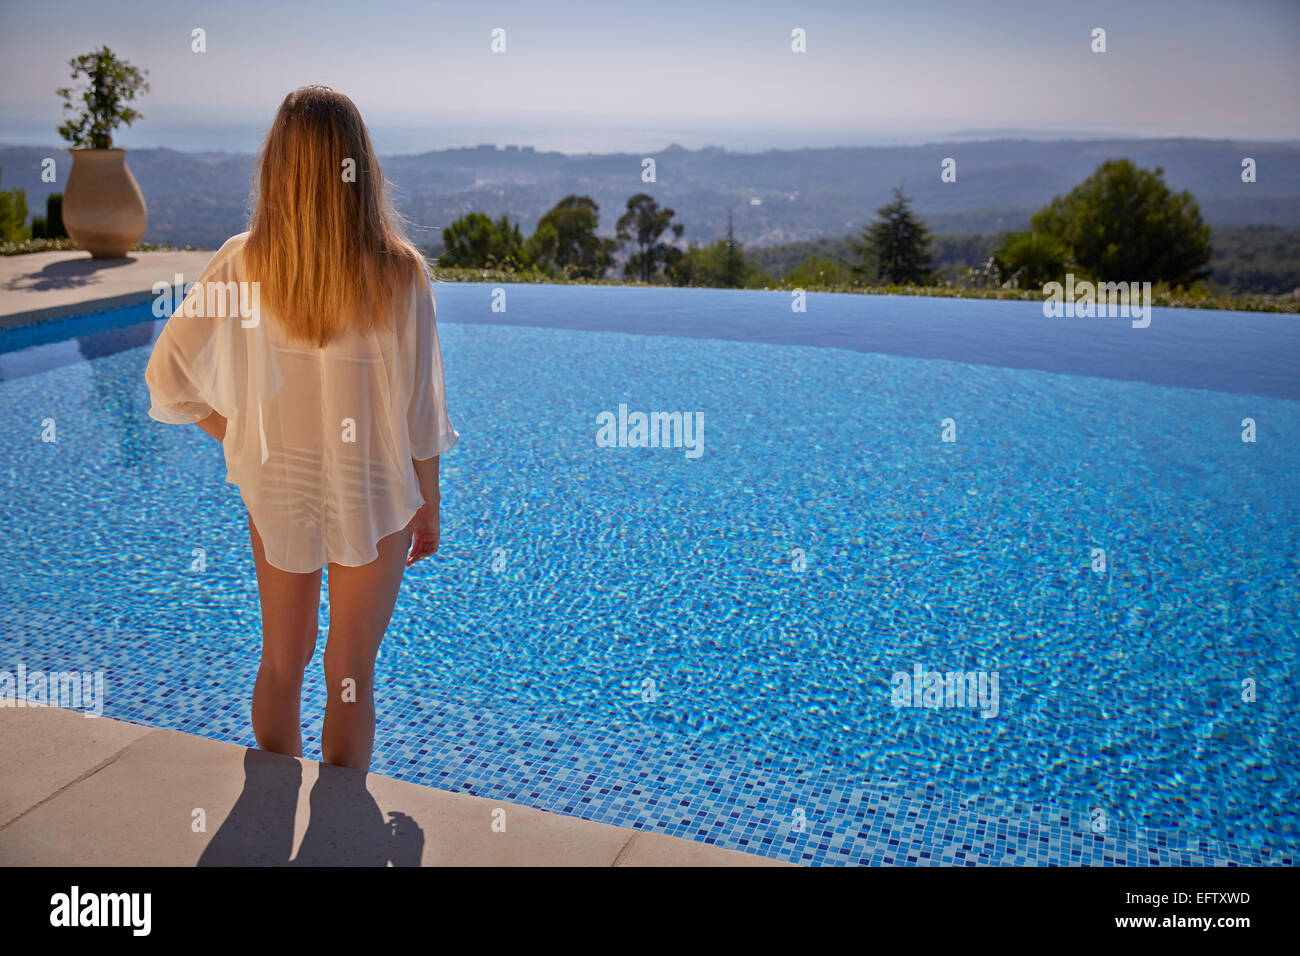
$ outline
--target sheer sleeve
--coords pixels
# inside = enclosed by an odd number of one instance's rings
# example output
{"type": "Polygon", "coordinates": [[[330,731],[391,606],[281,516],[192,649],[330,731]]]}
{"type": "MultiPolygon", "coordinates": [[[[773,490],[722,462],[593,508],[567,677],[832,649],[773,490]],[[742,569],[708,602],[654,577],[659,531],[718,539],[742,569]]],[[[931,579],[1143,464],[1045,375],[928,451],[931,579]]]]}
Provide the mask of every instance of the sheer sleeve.
{"type": "Polygon", "coordinates": [[[413,374],[407,414],[407,420],[412,459],[423,460],[439,456],[452,448],[459,438],[449,418],[446,405],[444,374],[435,317],[436,305],[430,280],[422,274],[422,281],[416,283],[412,367],[413,374]]]}
{"type": "Polygon", "coordinates": [[[146,371],[151,403],[149,415],[156,420],[170,424],[188,424],[201,421],[214,411],[229,419],[234,415],[235,391],[232,379],[239,372],[236,352],[239,317],[211,317],[205,314],[204,288],[206,284],[224,279],[228,256],[218,252],[165,325],[152,351],[146,371]]]}
{"type": "Polygon", "coordinates": [[[198,377],[185,353],[185,349],[171,336],[169,323],[164,329],[155,345],[146,370],[146,380],[150,390],[151,404],[149,415],[156,420],[169,424],[190,424],[199,422],[208,417],[213,408],[203,397],[199,384],[198,377]]]}

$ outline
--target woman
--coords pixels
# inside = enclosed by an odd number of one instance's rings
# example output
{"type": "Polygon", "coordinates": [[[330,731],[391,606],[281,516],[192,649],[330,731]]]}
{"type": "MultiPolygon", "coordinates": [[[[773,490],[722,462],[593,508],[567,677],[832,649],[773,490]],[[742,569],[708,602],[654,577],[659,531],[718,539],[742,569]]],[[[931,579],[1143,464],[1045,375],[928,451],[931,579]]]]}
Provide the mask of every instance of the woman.
{"type": "Polygon", "coordinates": [[[439,459],[459,438],[447,415],[433,292],[422,257],[400,233],[365,126],[351,99],[326,87],[308,86],[287,95],[258,158],[256,201],[249,231],[226,241],[165,325],[147,367],[153,418],[171,424],[195,424],[223,443],[227,474],[247,506],[262,614],[262,654],[252,701],[252,726],[260,749],[301,756],[300,701],[304,670],[314,653],[322,568],[328,565],[329,623],[324,665],[328,691],[321,745],[326,763],[368,770],[374,738],[373,674],[375,658],[395,604],[404,568],[438,551],[440,528],[439,459]]]}

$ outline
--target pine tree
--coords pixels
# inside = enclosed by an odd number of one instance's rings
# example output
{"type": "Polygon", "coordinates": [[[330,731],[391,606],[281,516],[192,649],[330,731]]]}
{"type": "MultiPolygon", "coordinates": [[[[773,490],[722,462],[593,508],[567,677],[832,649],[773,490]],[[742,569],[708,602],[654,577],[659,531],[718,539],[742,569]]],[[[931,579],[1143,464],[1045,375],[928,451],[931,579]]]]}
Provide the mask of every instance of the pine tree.
{"type": "Polygon", "coordinates": [[[894,285],[923,284],[930,279],[931,252],[929,228],[911,211],[910,198],[903,195],[901,185],[893,190],[894,200],[877,210],[877,220],[862,229],[858,242],[850,241],[851,247],[860,260],[854,270],[866,277],[894,285]]]}
{"type": "Polygon", "coordinates": [[[1142,169],[1129,159],[1106,160],[1092,175],[1066,195],[1057,198],[1031,218],[1033,230],[1058,238],[1071,252],[1081,271],[1099,279],[1118,281],[1133,278],[1186,286],[1208,277],[1212,251],[1210,227],[1204,221],[1198,204],[1190,191],[1174,192],[1164,183],[1163,168],[1142,169]]]}
{"type": "Polygon", "coordinates": [[[731,214],[729,211],[728,218],[727,236],[723,253],[722,270],[720,278],[722,286],[730,288],[744,287],[745,277],[745,264],[744,255],[740,245],[735,239],[731,214]]]}

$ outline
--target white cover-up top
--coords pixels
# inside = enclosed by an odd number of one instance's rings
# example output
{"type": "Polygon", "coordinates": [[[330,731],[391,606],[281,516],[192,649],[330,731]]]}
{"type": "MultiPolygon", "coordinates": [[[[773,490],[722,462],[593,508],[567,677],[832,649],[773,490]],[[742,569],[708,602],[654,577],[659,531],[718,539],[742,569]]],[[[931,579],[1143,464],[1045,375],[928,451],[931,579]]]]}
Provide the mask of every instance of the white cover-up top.
{"type": "Polygon", "coordinates": [[[247,232],[225,242],[160,333],[146,369],[153,419],[170,424],[197,423],[214,411],[229,420],[223,444],[228,481],[238,486],[271,565],[292,572],[311,572],[332,563],[355,567],[376,559],[378,540],[405,527],[423,501],[411,459],[425,460],[446,453],[459,438],[448,417],[432,286],[426,274],[413,282],[409,296],[399,297],[389,328],[374,327],[363,335],[350,330],[322,348],[290,340],[268,308],[262,307],[256,323],[248,317],[251,286],[223,286],[243,308],[207,309],[214,283],[248,283],[241,256],[247,232]]]}

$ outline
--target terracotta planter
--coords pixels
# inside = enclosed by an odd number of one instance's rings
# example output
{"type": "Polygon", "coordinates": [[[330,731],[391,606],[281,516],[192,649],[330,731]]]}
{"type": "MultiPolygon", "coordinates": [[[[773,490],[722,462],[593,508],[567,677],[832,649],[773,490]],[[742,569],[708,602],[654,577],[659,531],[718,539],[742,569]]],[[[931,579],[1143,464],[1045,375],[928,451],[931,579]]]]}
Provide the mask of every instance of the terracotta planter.
{"type": "Polygon", "coordinates": [[[121,258],[139,242],[145,231],[147,220],[146,204],[138,185],[125,162],[125,149],[75,149],[70,151],[73,158],[63,201],[63,220],[68,235],[78,247],[87,251],[96,259],[121,258]]]}

